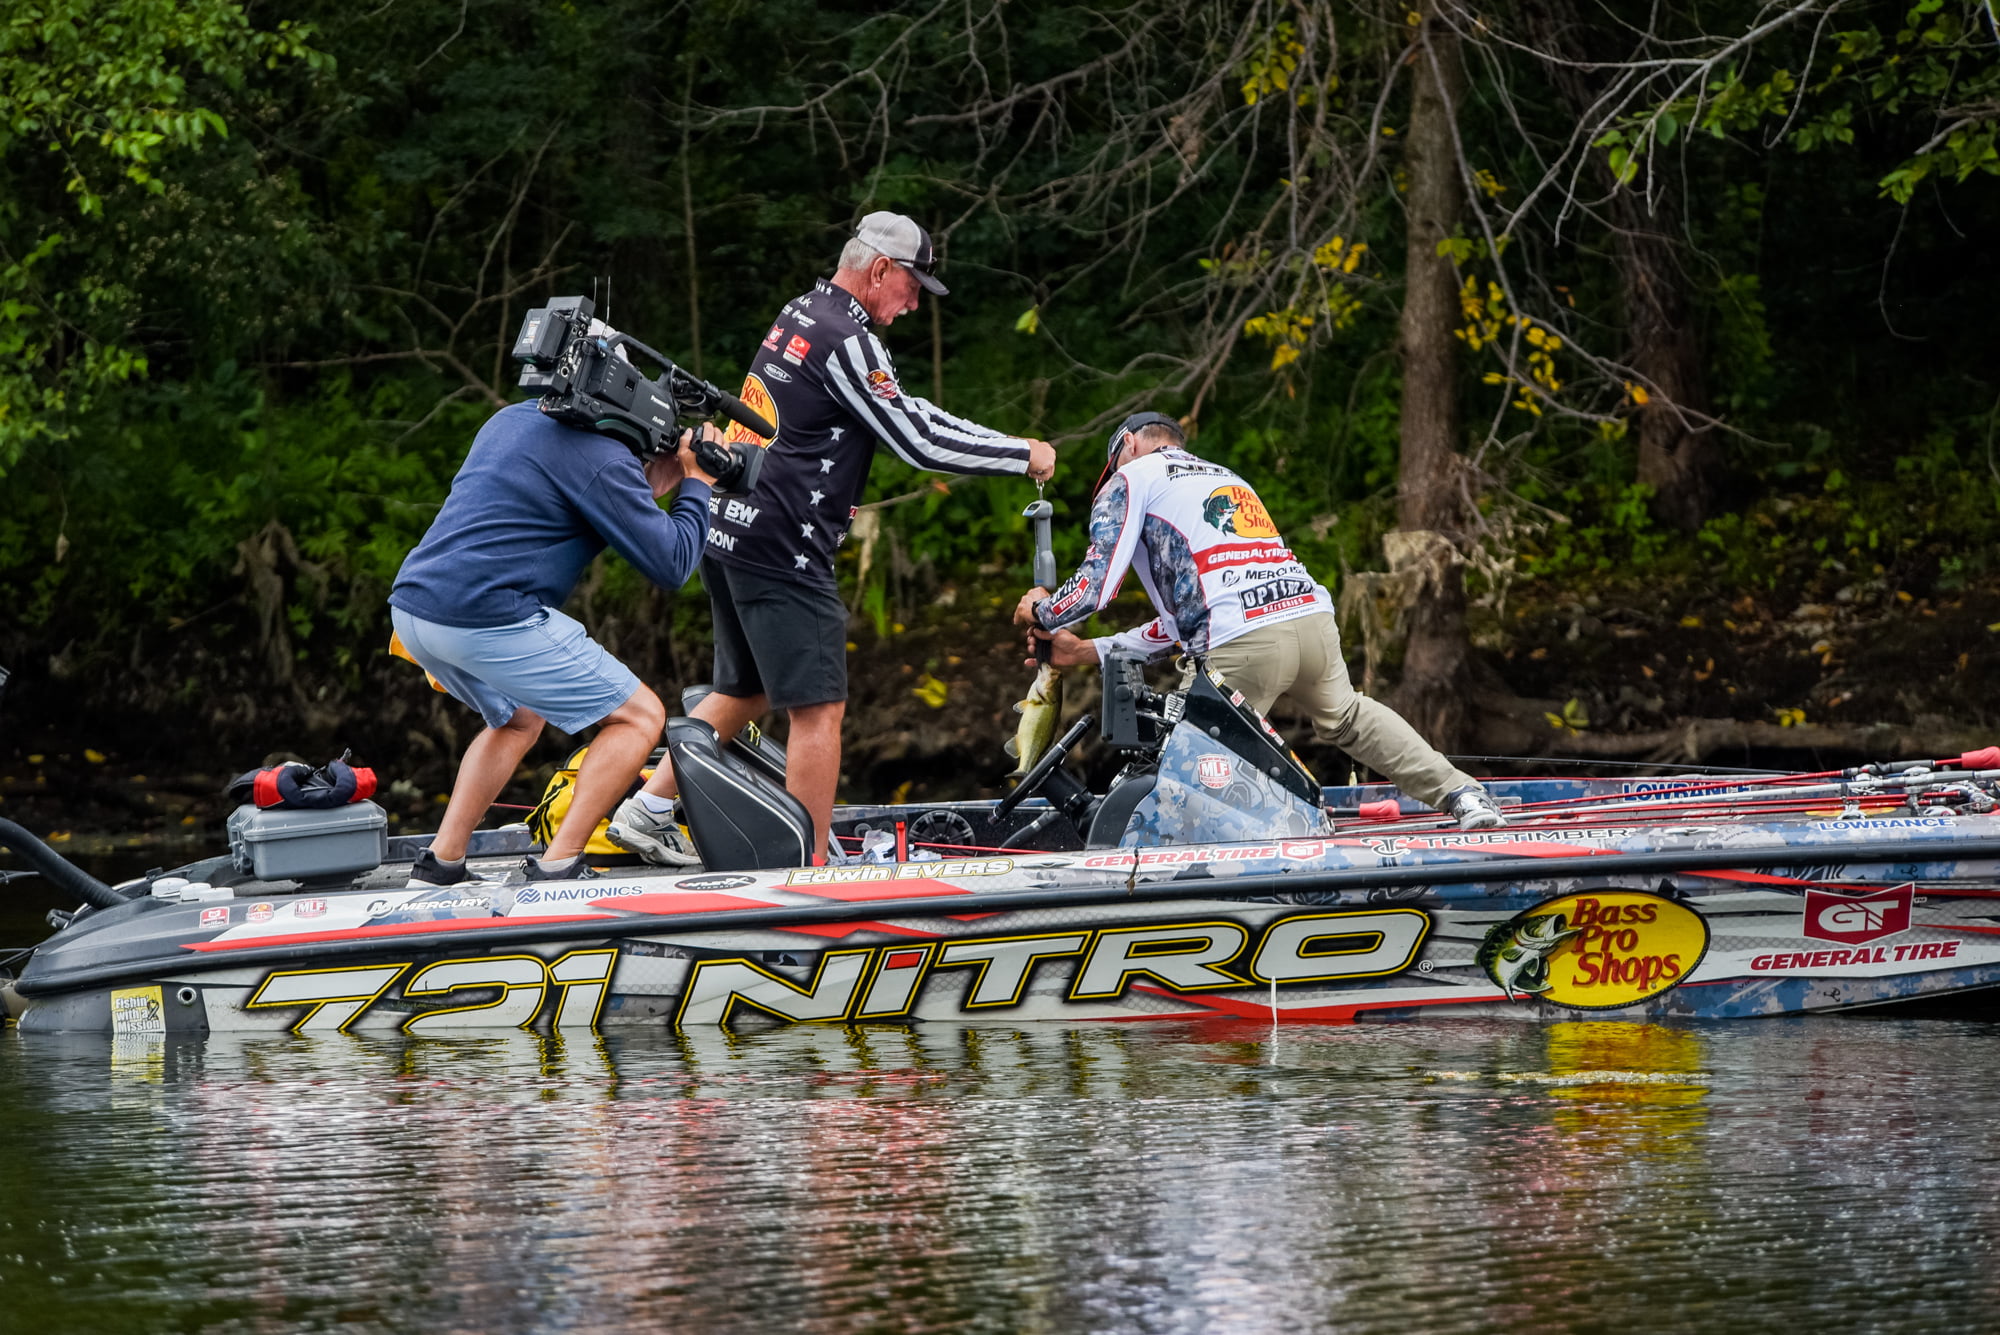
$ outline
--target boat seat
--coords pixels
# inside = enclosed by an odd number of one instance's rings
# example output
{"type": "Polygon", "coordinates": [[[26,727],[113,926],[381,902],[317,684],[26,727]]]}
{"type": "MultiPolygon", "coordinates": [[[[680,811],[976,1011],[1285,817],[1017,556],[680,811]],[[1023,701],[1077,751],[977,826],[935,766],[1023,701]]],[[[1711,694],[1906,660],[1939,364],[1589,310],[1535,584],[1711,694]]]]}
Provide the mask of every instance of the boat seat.
{"type": "Polygon", "coordinates": [[[709,871],[739,871],[806,866],[812,864],[813,824],[809,813],[794,796],[718,742],[714,728],[702,721],[681,717],[667,720],[666,738],[680,792],[680,808],[703,866],[709,871]]]}
{"type": "MultiPolygon", "coordinates": [[[[731,741],[730,751],[747,762],[781,787],[785,784],[787,759],[784,747],[751,723],[731,741]]],[[[681,694],[683,714],[691,714],[702,699],[713,693],[713,686],[705,683],[684,687],[681,694]]]]}
{"type": "Polygon", "coordinates": [[[1132,817],[1141,801],[1155,789],[1158,773],[1150,771],[1129,777],[1115,787],[1099,802],[1091,820],[1086,839],[1086,847],[1092,849],[1119,847],[1132,817]]]}

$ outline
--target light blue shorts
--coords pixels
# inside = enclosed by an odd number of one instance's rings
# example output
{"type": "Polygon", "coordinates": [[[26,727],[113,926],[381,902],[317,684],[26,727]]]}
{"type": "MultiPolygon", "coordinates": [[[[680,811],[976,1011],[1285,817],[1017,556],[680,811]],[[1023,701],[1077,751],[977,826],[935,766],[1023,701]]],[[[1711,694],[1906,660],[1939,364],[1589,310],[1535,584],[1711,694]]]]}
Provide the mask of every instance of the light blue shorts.
{"type": "Polygon", "coordinates": [[[449,627],[417,618],[401,608],[391,607],[392,623],[405,648],[453,697],[477,710],[489,727],[502,727],[524,706],[566,733],[576,734],[611,714],[641,687],[638,677],[589,636],[579,621],[546,606],[537,616],[516,624],[489,628],[449,627]]]}

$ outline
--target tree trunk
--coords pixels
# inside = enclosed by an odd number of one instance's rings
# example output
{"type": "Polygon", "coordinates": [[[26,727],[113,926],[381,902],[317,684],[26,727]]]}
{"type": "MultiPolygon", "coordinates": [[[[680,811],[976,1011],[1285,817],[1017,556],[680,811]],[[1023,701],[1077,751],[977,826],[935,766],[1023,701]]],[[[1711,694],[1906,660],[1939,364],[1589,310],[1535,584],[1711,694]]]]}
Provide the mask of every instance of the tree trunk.
{"type": "MultiPolygon", "coordinates": [[[[1436,17],[1428,0],[1423,6],[1422,37],[1411,59],[1412,103],[1405,145],[1407,228],[1406,288],[1398,341],[1403,373],[1398,490],[1399,520],[1407,537],[1439,533],[1446,548],[1461,526],[1464,493],[1455,392],[1458,285],[1452,259],[1438,253],[1440,243],[1452,235],[1461,217],[1463,198],[1451,121],[1464,84],[1456,34],[1436,17]]],[[[1420,596],[1409,609],[1402,672],[1392,698],[1395,707],[1435,746],[1454,749],[1465,726],[1469,669],[1462,567],[1455,558],[1436,562],[1420,596]]]]}
{"type": "MultiPolygon", "coordinates": [[[[1722,463],[1713,430],[1688,423],[1682,409],[1705,415],[1710,409],[1703,373],[1703,355],[1690,318],[1686,279],[1676,242],[1660,225],[1676,211],[1669,153],[1653,154],[1651,196],[1617,182],[1604,151],[1591,151],[1594,176],[1606,195],[1627,326],[1627,361],[1646,387],[1649,402],[1637,410],[1637,480],[1654,488],[1654,515],[1661,521],[1690,531],[1701,526],[1712,510],[1722,463]]],[[[1590,113],[1603,89],[1603,79],[1585,66],[1616,62],[1592,28],[1580,21],[1572,0],[1534,0],[1521,8],[1529,42],[1546,57],[1547,75],[1569,112],[1580,120],[1590,113]]]]}
{"type": "Polygon", "coordinates": [[[1706,414],[1709,407],[1702,370],[1702,352],[1688,313],[1685,282],[1674,243],[1645,214],[1639,195],[1622,188],[1612,198],[1617,254],[1631,345],[1630,365],[1650,385],[1649,402],[1638,410],[1637,481],[1654,487],[1654,513],[1659,520],[1689,531],[1699,528],[1712,510],[1721,460],[1712,428],[1687,421],[1681,410],[1706,414]]]}

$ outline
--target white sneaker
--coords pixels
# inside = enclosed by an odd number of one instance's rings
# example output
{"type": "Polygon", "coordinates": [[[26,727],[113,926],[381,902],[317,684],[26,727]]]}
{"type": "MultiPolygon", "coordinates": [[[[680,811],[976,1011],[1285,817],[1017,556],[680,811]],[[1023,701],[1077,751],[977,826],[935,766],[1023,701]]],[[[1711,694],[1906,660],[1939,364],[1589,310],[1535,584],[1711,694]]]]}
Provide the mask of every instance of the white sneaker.
{"type": "Polygon", "coordinates": [[[1507,823],[1501,810],[1486,791],[1476,786],[1467,786],[1447,795],[1444,804],[1445,813],[1456,819],[1461,830],[1477,830],[1503,827],[1507,823]]]}
{"type": "Polygon", "coordinates": [[[638,854],[651,864],[663,866],[700,867],[701,860],[692,843],[674,820],[675,812],[657,813],[648,811],[637,795],[627,799],[615,810],[606,830],[607,837],[619,847],[638,854]]]}

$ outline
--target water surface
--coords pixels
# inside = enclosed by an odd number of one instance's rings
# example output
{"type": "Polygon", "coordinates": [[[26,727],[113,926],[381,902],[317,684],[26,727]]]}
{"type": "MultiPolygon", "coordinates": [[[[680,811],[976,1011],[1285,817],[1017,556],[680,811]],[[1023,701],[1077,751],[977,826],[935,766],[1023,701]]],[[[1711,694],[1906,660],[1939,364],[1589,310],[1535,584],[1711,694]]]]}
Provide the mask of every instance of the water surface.
{"type": "Polygon", "coordinates": [[[1999,1027],[1966,1022],[1814,1019],[1681,1028],[1594,1022],[1265,1028],[1245,1025],[789,1028],[751,1035],[646,1033],[550,1038],[528,1033],[446,1039],[219,1037],[192,1043],[0,1034],[0,1326],[27,1331],[1034,1330],[1067,1331],[1900,1330],[1992,1328],[2000,1319],[1999,1027]]]}

